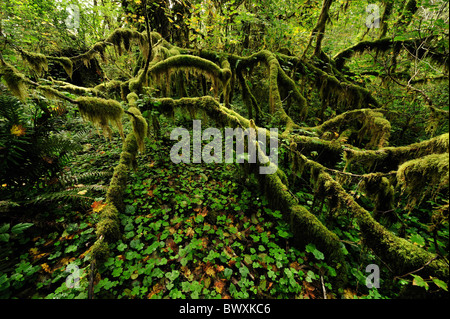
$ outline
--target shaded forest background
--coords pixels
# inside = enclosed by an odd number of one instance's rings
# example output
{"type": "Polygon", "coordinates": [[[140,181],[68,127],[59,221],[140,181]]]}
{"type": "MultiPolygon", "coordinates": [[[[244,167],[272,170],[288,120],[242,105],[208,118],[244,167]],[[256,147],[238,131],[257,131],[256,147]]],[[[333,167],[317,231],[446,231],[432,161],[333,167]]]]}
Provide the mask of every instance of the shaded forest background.
{"type": "Polygon", "coordinates": [[[6,298],[396,298],[448,297],[448,96],[448,1],[428,0],[384,1],[312,0],[272,1],[233,0],[75,1],[4,0],[1,5],[0,28],[0,175],[0,296],[6,298]],[[258,175],[259,166],[275,163],[212,164],[175,164],[170,161],[171,129],[180,126],[192,129],[192,119],[201,119],[205,127],[253,128],[265,136],[278,139],[278,167],[275,174],[258,175]],[[368,264],[380,268],[380,287],[367,287],[368,264]],[[278,135],[268,132],[277,127],[278,135]]]}

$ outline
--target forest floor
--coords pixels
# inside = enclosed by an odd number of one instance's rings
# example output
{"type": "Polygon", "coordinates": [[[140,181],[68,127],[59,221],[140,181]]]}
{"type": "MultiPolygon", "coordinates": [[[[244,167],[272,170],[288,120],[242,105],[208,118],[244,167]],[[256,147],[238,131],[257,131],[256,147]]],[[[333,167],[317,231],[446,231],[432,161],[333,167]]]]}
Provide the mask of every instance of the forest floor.
{"type": "MultiPolygon", "coordinates": [[[[345,298],[388,298],[397,296],[399,285],[380,290],[366,288],[365,265],[372,263],[375,257],[359,241],[357,228],[340,228],[337,221],[334,232],[339,233],[348,256],[347,274],[351,274],[344,286],[340,284],[343,268],[336,269],[325,262],[325,255],[312,244],[306,245],[303,250],[295,249],[291,243],[292,234],[288,223],[283,220],[280,212],[269,208],[267,199],[259,192],[256,180],[244,173],[237,164],[173,164],[170,158],[170,149],[175,142],[169,139],[171,124],[166,121],[161,138],[150,137],[146,141],[146,151],[137,158],[138,170],[130,172],[124,199],[124,208],[120,215],[122,238],[109,245],[110,253],[106,260],[98,264],[95,276],[90,276],[90,250],[96,239],[95,231],[101,210],[105,207],[104,197],[114,167],[119,159],[122,141],[118,134],[110,141],[100,137],[93,128],[83,141],[83,151],[78,153],[65,168],[65,174],[81,177],[70,188],[76,191],[75,201],[61,201],[24,214],[19,222],[34,224],[19,236],[12,236],[2,253],[2,268],[0,274],[0,297],[5,298],[87,298],[90,280],[94,298],[237,298],[311,298],[316,299],[345,298]],[[55,219],[54,223],[40,222],[55,219]],[[83,175],[87,182],[82,183],[83,175]]],[[[314,196],[307,190],[295,194],[302,204],[311,206],[314,196]]],[[[77,132],[85,123],[73,118],[69,130],[77,132]]]]}

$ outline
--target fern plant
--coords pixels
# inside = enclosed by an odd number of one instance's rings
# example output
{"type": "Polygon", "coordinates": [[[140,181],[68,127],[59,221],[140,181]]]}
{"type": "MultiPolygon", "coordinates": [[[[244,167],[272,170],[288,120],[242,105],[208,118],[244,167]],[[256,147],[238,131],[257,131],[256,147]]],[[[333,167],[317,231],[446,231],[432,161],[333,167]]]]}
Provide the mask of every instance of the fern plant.
{"type": "Polygon", "coordinates": [[[63,164],[68,160],[70,155],[82,149],[80,144],[73,139],[66,138],[61,135],[56,133],[54,122],[57,122],[57,117],[41,111],[41,107],[31,107],[27,109],[23,103],[11,96],[4,94],[0,96],[0,177],[2,184],[13,185],[33,185],[45,178],[50,179],[55,176],[63,164]],[[30,114],[30,110],[34,110],[34,114],[30,114]]]}

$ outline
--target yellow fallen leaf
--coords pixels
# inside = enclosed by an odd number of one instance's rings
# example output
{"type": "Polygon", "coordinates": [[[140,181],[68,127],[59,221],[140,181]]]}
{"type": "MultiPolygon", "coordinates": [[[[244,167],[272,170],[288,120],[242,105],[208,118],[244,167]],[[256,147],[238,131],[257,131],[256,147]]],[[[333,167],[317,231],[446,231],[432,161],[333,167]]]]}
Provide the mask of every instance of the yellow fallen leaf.
{"type": "Polygon", "coordinates": [[[41,264],[41,266],[45,272],[50,273],[51,273],[51,270],[47,263],[43,263],[45,264],[41,264]]]}
{"type": "Polygon", "coordinates": [[[93,212],[97,212],[97,213],[103,210],[103,208],[108,204],[103,204],[102,201],[96,202],[98,201],[94,201],[94,203],[90,206],[93,208],[93,212]]]}

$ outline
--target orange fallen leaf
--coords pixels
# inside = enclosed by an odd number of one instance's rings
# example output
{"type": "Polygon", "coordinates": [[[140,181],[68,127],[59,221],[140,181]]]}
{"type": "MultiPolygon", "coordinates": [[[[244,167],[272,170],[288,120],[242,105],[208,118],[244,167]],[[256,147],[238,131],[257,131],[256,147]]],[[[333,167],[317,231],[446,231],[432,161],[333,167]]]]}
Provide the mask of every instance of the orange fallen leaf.
{"type": "Polygon", "coordinates": [[[194,231],[192,228],[193,227],[189,227],[186,232],[186,235],[190,237],[191,238],[193,237],[195,232],[194,231]]]}
{"type": "Polygon", "coordinates": [[[225,271],[224,270],[225,267],[221,265],[217,265],[216,267],[216,271],[219,272],[225,271]]]}
{"type": "Polygon", "coordinates": [[[205,271],[208,276],[214,277],[215,275],[215,271],[213,266],[209,263],[206,266],[205,271]]]}
{"type": "Polygon", "coordinates": [[[94,210],[92,211],[97,213],[103,210],[103,208],[108,204],[103,204],[102,201],[94,201],[92,205],[91,204],[91,208],[94,210]]]}
{"type": "Polygon", "coordinates": [[[200,213],[201,216],[205,217],[207,215],[208,211],[206,207],[203,207],[203,208],[200,213]]]}
{"type": "Polygon", "coordinates": [[[48,264],[46,263],[42,264],[41,265],[41,266],[45,272],[50,273],[51,273],[51,270],[48,264]]]}
{"type": "Polygon", "coordinates": [[[159,293],[163,288],[163,286],[159,283],[158,283],[154,285],[151,292],[147,295],[147,298],[150,299],[155,295],[159,293]]]}
{"type": "Polygon", "coordinates": [[[214,283],[214,287],[217,292],[217,293],[222,294],[223,290],[225,286],[225,282],[222,280],[216,280],[214,283]]]}
{"type": "Polygon", "coordinates": [[[209,241],[210,240],[206,237],[203,237],[201,238],[202,242],[202,246],[205,250],[207,248],[209,241]]]}
{"type": "Polygon", "coordinates": [[[297,261],[293,262],[290,264],[290,267],[298,271],[302,268],[301,267],[297,261]]]}

